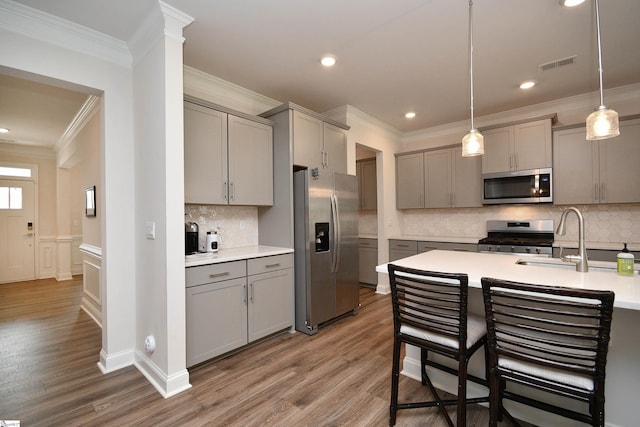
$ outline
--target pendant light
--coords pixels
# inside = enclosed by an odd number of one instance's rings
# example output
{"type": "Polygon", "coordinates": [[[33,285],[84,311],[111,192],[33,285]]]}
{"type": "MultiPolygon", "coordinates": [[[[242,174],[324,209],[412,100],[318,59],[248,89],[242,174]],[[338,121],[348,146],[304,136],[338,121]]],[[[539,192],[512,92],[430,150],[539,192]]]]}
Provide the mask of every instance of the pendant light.
{"type": "Polygon", "coordinates": [[[484,154],[484,138],[481,133],[474,128],[474,121],[473,112],[474,114],[473,89],[473,23],[472,25],[473,17],[472,13],[473,5],[473,1],[469,0],[469,51],[470,73],[470,101],[471,123],[471,131],[462,138],[462,156],[465,157],[476,156],[484,154]]]}
{"type": "Polygon", "coordinates": [[[600,106],[586,118],[586,140],[597,140],[611,138],[619,135],[619,122],[618,113],[604,105],[602,77],[602,53],[600,29],[599,6],[598,0],[595,0],[595,9],[598,51],[598,63],[600,94],[600,106]]]}

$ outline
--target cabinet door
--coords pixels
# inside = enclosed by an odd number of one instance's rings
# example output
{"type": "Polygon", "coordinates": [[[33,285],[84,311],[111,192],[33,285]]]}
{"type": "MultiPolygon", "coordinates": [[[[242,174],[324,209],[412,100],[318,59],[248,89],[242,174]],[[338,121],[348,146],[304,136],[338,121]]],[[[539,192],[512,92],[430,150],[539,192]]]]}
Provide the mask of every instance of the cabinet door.
{"type": "Polygon", "coordinates": [[[424,208],[424,157],[422,152],[417,154],[401,155],[396,157],[396,203],[397,209],[424,208]]]}
{"type": "Polygon", "coordinates": [[[272,128],[267,125],[231,115],[228,116],[229,136],[228,149],[229,159],[229,204],[238,205],[273,205],[273,135],[272,128]]]}
{"type": "Polygon", "coordinates": [[[200,204],[227,204],[227,114],[197,105],[189,103],[184,103],[184,167],[185,203],[200,204]]]}
{"type": "Polygon", "coordinates": [[[493,129],[482,132],[484,138],[485,152],[482,158],[482,173],[490,173],[508,171],[513,170],[513,155],[512,151],[514,134],[512,125],[507,127],[493,129]]]}
{"type": "Polygon", "coordinates": [[[263,337],[289,327],[294,324],[294,292],[293,269],[289,268],[281,270],[249,276],[248,281],[248,298],[249,302],[248,321],[248,338],[249,342],[263,337]]]}
{"type": "Polygon", "coordinates": [[[246,293],[246,277],[186,288],[187,366],[191,366],[227,352],[247,344],[247,316],[246,293]]]}
{"type": "Polygon", "coordinates": [[[445,149],[443,150],[429,151],[424,153],[424,177],[425,181],[424,186],[424,204],[426,208],[443,208],[452,206],[451,169],[451,149],[445,149]]]}
{"type": "Polygon", "coordinates": [[[551,128],[551,123],[550,119],[541,120],[514,125],[514,131],[513,133],[514,141],[513,170],[524,170],[552,167],[551,128]]]}
{"type": "Polygon", "coordinates": [[[330,124],[323,122],[323,145],[324,159],[323,166],[339,173],[347,173],[346,144],[346,130],[330,124]]]}
{"type": "Polygon", "coordinates": [[[293,111],[294,159],[294,164],[311,168],[318,167],[322,167],[323,161],[323,122],[298,111],[293,111]]]}
{"type": "Polygon", "coordinates": [[[553,180],[554,204],[560,205],[565,204],[589,204],[598,202],[599,182],[598,150],[597,141],[587,141],[584,127],[559,131],[555,133],[553,148],[554,157],[553,180]]]}
{"type": "Polygon", "coordinates": [[[631,203],[640,202],[640,120],[634,120],[620,123],[620,135],[614,138],[598,141],[600,160],[600,203],[631,203]]]}
{"type": "Polygon", "coordinates": [[[378,263],[377,260],[377,241],[374,239],[359,239],[359,282],[368,284],[377,285],[377,273],[375,269],[378,263]]]}
{"type": "Polygon", "coordinates": [[[462,157],[462,149],[459,147],[452,149],[452,169],[453,206],[458,207],[482,207],[482,159],[478,156],[466,157],[462,157]]]}
{"type": "Polygon", "coordinates": [[[377,186],[376,163],[375,159],[373,160],[367,160],[359,162],[358,167],[359,188],[360,206],[361,210],[377,210],[377,186]]]}

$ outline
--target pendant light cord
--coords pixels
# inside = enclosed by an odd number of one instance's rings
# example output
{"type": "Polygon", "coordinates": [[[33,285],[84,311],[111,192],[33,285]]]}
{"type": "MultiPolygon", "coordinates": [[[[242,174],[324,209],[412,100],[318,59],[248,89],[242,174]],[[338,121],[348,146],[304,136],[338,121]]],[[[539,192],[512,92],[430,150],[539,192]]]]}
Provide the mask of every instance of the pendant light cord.
{"type": "Polygon", "coordinates": [[[599,83],[600,89],[600,106],[603,107],[604,105],[603,89],[603,85],[602,54],[601,39],[600,28],[599,5],[599,1],[595,0],[595,6],[596,24],[597,34],[598,56],[599,83]]]}
{"type": "Polygon", "coordinates": [[[473,74],[473,16],[473,11],[472,13],[473,5],[473,1],[469,0],[469,49],[470,71],[470,101],[471,123],[471,130],[475,130],[474,123],[474,97],[473,74]]]}

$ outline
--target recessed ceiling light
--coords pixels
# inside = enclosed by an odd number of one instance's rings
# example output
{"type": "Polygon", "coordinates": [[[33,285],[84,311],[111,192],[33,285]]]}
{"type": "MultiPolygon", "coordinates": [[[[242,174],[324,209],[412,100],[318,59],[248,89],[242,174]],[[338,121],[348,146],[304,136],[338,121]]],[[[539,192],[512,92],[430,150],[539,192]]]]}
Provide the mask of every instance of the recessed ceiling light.
{"type": "Polygon", "coordinates": [[[331,66],[335,65],[336,61],[335,57],[327,55],[328,56],[324,56],[321,60],[321,64],[326,67],[333,67],[331,66]]]}
{"type": "Polygon", "coordinates": [[[9,131],[9,129],[5,128],[0,128],[0,133],[8,133],[9,131]]]}
{"type": "Polygon", "coordinates": [[[529,89],[535,86],[536,83],[533,81],[526,81],[521,84],[520,83],[520,88],[523,89],[529,89]]]}
{"type": "Polygon", "coordinates": [[[406,118],[411,119],[415,117],[416,115],[416,113],[414,112],[407,112],[405,115],[406,118]]]}
{"type": "Polygon", "coordinates": [[[585,0],[560,0],[560,4],[563,6],[568,7],[574,7],[579,5],[585,2],[585,0]]]}

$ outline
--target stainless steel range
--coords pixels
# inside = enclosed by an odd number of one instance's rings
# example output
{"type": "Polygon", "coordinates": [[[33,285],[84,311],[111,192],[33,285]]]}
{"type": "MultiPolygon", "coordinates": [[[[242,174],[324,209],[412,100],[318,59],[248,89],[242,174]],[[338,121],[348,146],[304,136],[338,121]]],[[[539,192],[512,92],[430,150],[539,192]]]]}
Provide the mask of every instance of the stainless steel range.
{"type": "Polygon", "coordinates": [[[554,225],[553,220],[506,221],[500,220],[487,220],[487,237],[479,240],[479,252],[514,254],[524,255],[528,254],[548,257],[552,257],[552,249],[554,233],[554,225]]]}

